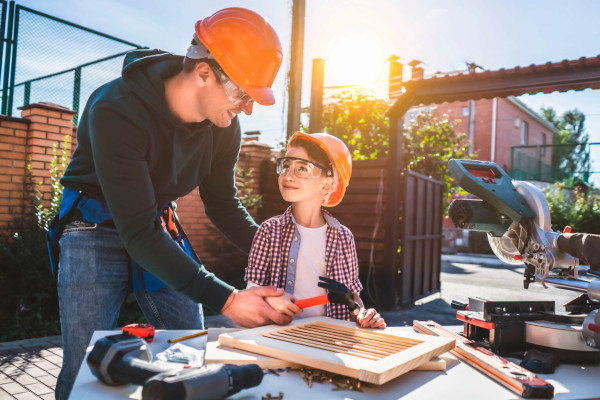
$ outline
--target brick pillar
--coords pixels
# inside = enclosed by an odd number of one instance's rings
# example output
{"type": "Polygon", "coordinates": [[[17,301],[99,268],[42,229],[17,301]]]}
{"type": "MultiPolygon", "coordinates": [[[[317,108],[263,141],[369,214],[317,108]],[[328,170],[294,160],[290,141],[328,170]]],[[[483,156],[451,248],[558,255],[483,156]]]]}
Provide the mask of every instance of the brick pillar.
{"type": "Polygon", "coordinates": [[[29,121],[5,116],[0,116],[0,232],[3,232],[15,214],[20,215],[25,212],[24,205],[26,204],[24,194],[24,182],[26,167],[26,160],[27,156],[26,147],[27,136],[29,121]]]}
{"type": "Polygon", "coordinates": [[[43,194],[44,206],[48,207],[51,197],[51,183],[50,172],[51,162],[53,158],[53,147],[56,143],[58,147],[58,155],[62,154],[65,136],[72,135],[70,148],[71,154],[75,147],[73,118],[76,113],[70,109],[51,103],[35,103],[20,108],[22,111],[22,118],[30,121],[27,137],[27,155],[31,163],[33,179],[33,183],[43,182],[43,186],[42,190],[43,194]]]}
{"type": "MultiPolygon", "coordinates": [[[[252,169],[252,178],[253,182],[247,186],[252,189],[253,193],[260,194],[261,165],[264,160],[269,160],[272,156],[272,149],[269,145],[262,143],[255,139],[245,139],[241,145],[239,160],[237,165],[238,175],[240,170],[247,170],[252,169]]],[[[251,210],[250,212],[253,217],[256,218],[258,210],[251,210]]]]}

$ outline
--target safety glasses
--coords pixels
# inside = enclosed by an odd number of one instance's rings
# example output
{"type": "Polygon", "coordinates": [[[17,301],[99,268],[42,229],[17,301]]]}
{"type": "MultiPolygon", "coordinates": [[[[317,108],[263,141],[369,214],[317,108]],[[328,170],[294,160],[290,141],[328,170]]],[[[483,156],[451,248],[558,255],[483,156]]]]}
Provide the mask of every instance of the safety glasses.
{"type": "Polygon", "coordinates": [[[295,177],[302,179],[309,178],[319,178],[324,172],[328,178],[334,175],[333,174],[332,170],[311,161],[299,158],[291,157],[283,157],[277,159],[277,175],[288,175],[290,170],[293,171],[295,177]]]}
{"type": "Polygon", "coordinates": [[[253,99],[233,82],[225,73],[221,68],[217,66],[211,65],[212,69],[216,76],[219,83],[223,86],[227,96],[232,103],[237,107],[243,108],[245,106],[253,102],[253,99]]]}

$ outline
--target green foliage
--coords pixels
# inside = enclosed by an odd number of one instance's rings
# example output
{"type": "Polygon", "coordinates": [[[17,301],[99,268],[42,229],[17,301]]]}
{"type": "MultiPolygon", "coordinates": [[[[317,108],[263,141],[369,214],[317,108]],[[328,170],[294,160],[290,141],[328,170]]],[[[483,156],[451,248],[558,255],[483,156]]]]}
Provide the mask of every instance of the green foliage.
{"type": "Polygon", "coordinates": [[[469,146],[465,134],[456,132],[454,123],[449,120],[445,113],[440,120],[436,115],[435,108],[421,110],[404,130],[403,167],[444,182],[444,210],[446,210],[450,199],[450,195],[456,191],[456,185],[448,170],[448,161],[453,158],[462,159],[474,158],[475,154],[469,155],[468,150],[469,146]]]}
{"type": "Polygon", "coordinates": [[[7,235],[0,238],[0,264],[2,268],[0,272],[0,314],[3,321],[0,325],[0,341],[5,341],[60,334],[60,326],[56,280],[51,273],[46,243],[46,231],[49,221],[57,214],[62,196],[62,187],[58,182],[66,167],[70,144],[70,137],[66,136],[61,154],[59,155],[57,145],[54,146],[50,173],[52,181],[51,203],[49,208],[45,208],[42,202],[41,182],[33,185],[31,164],[28,165],[28,176],[25,185],[26,198],[22,200],[36,213],[17,218],[10,224],[7,235]]]}
{"type": "Polygon", "coordinates": [[[262,195],[255,193],[251,186],[254,182],[252,175],[254,171],[253,168],[242,168],[236,167],[236,180],[235,180],[237,191],[237,196],[247,210],[251,210],[259,208],[262,203],[262,195]]]}
{"type": "Polygon", "coordinates": [[[566,189],[564,183],[557,183],[545,189],[544,194],[548,202],[552,223],[552,229],[556,231],[562,231],[566,225],[571,226],[573,232],[581,232],[595,234],[600,234],[600,211],[599,196],[590,192],[587,194],[566,189]]]}
{"type": "Polygon", "coordinates": [[[0,313],[2,321],[0,325],[0,341],[6,341],[60,334],[60,329],[56,283],[56,279],[52,276],[49,265],[49,260],[45,240],[45,230],[39,227],[37,219],[32,215],[27,217],[14,220],[9,228],[14,234],[0,238],[0,262],[2,266],[0,274],[0,313]]]}
{"type": "Polygon", "coordinates": [[[542,107],[541,112],[544,118],[559,129],[553,134],[552,161],[553,170],[557,171],[559,175],[567,178],[572,177],[578,177],[587,182],[589,178],[590,161],[589,154],[587,150],[588,135],[585,131],[585,115],[577,109],[566,111],[560,118],[552,107],[542,107]]]}
{"type": "Polygon", "coordinates": [[[363,89],[347,90],[333,95],[323,107],[323,126],[325,131],[338,137],[346,143],[354,159],[374,159],[386,157],[389,146],[389,122],[386,117],[386,113],[391,105],[390,101],[376,98],[371,94],[363,89]]]}
{"type": "MultiPolygon", "coordinates": [[[[44,207],[42,198],[42,181],[38,182],[34,192],[34,202],[37,221],[40,228],[47,230],[49,223],[55,215],[58,215],[63,191],[63,187],[59,181],[67,167],[71,138],[69,135],[65,135],[63,143],[63,149],[60,155],[59,155],[57,142],[53,146],[53,156],[50,167],[51,191],[50,208],[44,207]]],[[[30,173],[33,171],[30,163],[27,167],[30,173]]]]}

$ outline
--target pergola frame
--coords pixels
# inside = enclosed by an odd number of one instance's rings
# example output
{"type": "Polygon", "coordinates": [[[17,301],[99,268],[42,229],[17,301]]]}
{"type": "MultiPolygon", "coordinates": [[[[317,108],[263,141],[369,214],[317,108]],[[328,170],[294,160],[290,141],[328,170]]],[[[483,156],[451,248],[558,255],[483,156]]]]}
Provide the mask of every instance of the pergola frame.
{"type": "MultiPolygon", "coordinates": [[[[440,104],[447,102],[495,98],[539,93],[564,92],[571,90],[600,89],[600,55],[593,58],[580,58],[576,60],[564,60],[560,62],[498,70],[439,76],[406,82],[404,86],[405,90],[387,113],[390,120],[390,144],[388,156],[387,191],[388,195],[385,213],[386,229],[384,245],[384,265],[380,275],[384,278],[382,283],[391,287],[382,288],[382,293],[389,293],[394,297],[398,276],[398,246],[401,239],[399,215],[399,207],[401,196],[402,155],[404,115],[414,105],[440,104]]],[[[389,297],[386,302],[390,306],[397,305],[396,300],[389,297]]]]}

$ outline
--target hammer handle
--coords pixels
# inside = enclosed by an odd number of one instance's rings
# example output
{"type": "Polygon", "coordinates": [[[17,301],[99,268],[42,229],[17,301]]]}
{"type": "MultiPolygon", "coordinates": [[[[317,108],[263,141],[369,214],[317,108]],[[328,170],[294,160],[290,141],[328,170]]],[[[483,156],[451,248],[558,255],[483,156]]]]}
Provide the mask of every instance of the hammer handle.
{"type": "Polygon", "coordinates": [[[329,303],[328,299],[327,294],[323,294],[325,295],[315,296],[317,297],[308,298],[300,300],[296,300],[295,303],[297,306],[303,309],[314,306],[321,305],[329,303]]]}

